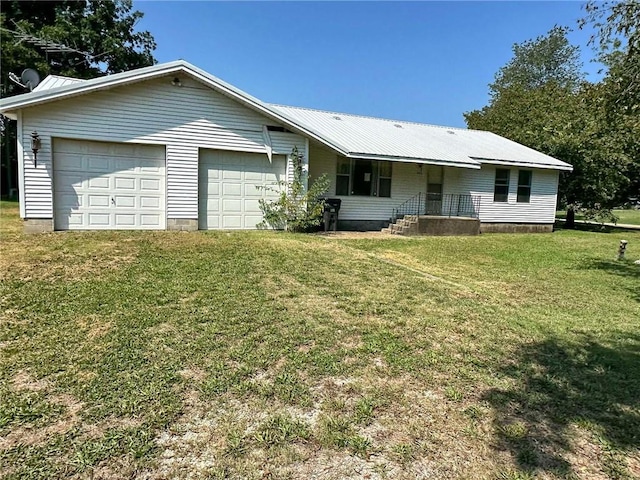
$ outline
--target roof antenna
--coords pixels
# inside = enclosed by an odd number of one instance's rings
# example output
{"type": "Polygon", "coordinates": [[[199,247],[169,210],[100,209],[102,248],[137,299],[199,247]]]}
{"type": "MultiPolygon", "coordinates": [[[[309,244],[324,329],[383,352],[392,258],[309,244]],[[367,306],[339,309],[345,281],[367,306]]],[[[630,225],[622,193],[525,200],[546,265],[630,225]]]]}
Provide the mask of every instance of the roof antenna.
{"type": "Polygon", "coordinates": [[[40,82],[40,77],[37,71],[33,69],[27,68],[22,73],[20,77],[10,71],[9,76],[10,80],[24,88],[28,88],[31,92],[40,82]]]}

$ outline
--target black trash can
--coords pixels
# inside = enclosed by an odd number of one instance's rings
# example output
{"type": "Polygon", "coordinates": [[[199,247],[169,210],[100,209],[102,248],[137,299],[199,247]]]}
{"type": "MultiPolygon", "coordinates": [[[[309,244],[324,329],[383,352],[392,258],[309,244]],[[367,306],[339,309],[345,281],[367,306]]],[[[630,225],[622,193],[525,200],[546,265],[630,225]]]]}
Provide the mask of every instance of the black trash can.
{"type": "Polygon", "coordinates": [[[341,203],[341,199],[331,198],[325,198],[323,218],[324,224],[324,232],[330,231],[329,230],[332,225],[334,233],[337,229],[338,219],[341,203]]]}

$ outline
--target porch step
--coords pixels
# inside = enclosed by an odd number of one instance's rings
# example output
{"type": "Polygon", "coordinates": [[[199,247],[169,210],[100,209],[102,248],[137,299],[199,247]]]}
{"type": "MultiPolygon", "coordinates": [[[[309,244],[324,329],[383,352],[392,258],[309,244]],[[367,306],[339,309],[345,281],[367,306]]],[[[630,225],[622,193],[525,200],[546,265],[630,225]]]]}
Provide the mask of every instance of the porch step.
{"type": "Polygon", "coordinates": [[[387,228],[382,229],[382,233],[386,233],[400,235],[405,236],[414,235],[418,233],[418,215],[406,215],[402,218],[397,219],[395,223],[391,223],[387,228]]]}

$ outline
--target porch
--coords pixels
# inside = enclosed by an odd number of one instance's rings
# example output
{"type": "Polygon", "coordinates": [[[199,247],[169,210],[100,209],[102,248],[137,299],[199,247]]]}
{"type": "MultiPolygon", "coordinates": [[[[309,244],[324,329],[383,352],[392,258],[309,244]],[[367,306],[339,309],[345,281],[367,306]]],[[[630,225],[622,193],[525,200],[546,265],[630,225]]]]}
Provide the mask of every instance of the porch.
{"type": "Polygon", "coordinates": [[[385,233],[404,235],[478,235],[480,231],[480,222],[479,218],[481,197],[473,195],[463,194],[418,193],[393,210],[391,221],[388,227],[381,230],[385,233]]]}

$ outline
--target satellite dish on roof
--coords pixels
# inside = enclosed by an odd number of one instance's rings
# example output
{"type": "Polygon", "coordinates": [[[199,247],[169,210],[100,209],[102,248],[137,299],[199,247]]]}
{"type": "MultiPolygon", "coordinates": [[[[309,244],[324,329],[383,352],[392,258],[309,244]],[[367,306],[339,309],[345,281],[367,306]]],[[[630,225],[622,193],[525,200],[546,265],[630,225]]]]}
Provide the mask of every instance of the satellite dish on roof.
{"type": "Polygon", "coordinates": [[[9,79],[15,83],[23,87],[24,88],[28,88],[31,92],[40,82],[40,78],[38,73],[34,69],[26,68],[22,73],[20,77],[11,72],[9,74],[9,79]]]}
{"type": "Polygon", "coordinates": [[[40,77],[37,71],[33,69],[27,68],[22,72],[21,77],[22,82],[30,91],[37,86],[40,82],[40,77]]]}

